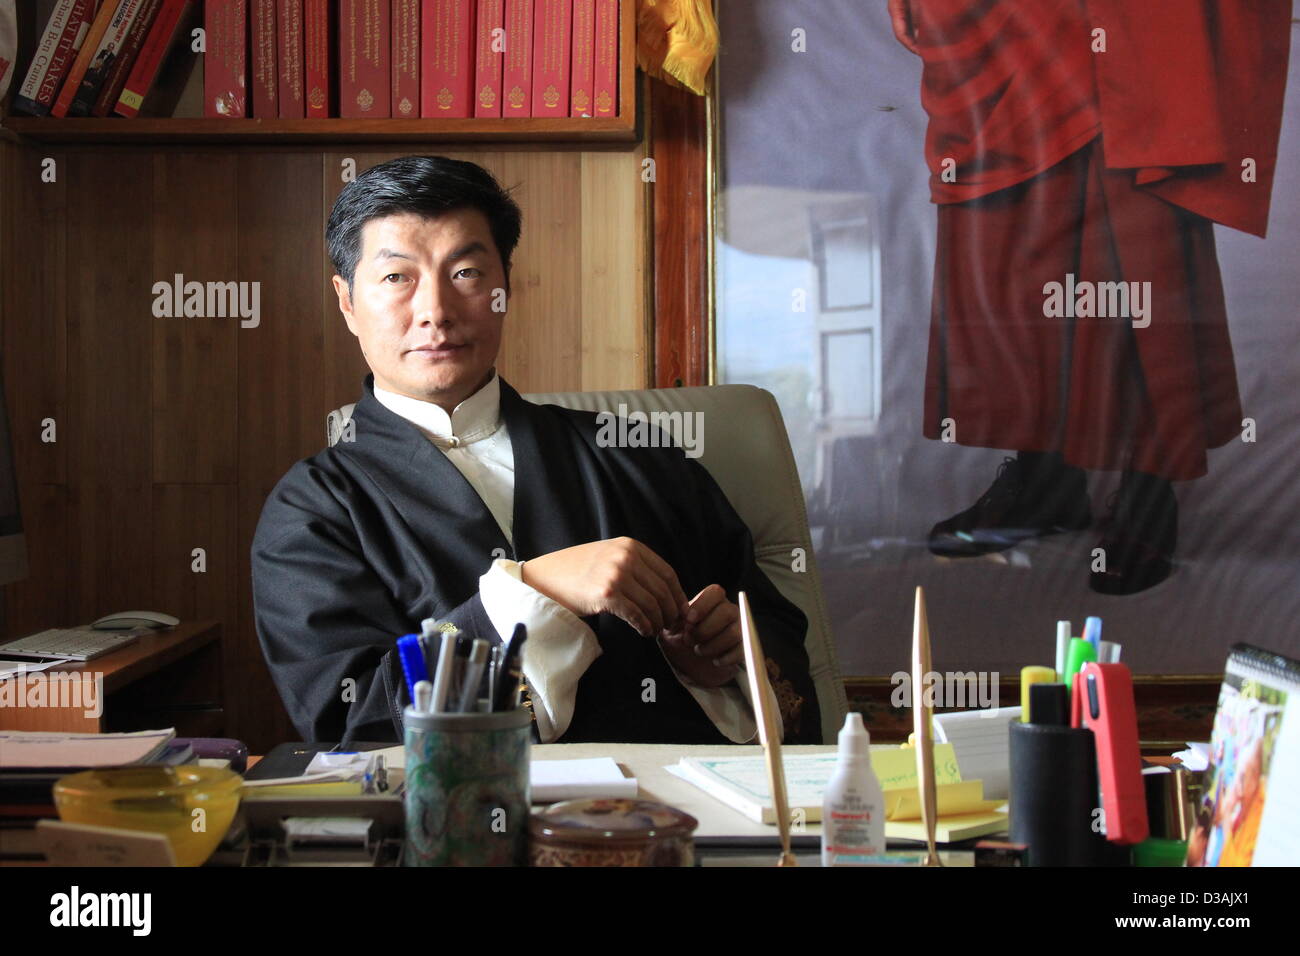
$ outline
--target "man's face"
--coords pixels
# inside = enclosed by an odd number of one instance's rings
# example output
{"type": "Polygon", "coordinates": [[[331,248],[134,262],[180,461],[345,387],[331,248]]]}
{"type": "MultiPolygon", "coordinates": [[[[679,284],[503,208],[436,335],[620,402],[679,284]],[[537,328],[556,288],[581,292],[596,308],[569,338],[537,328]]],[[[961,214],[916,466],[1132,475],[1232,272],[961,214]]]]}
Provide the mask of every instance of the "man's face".
{"type": "Polygon", "coordinates": [[[357,338],[378,387],[409,397],[438,404],[448,412],[488,381],[499,349],[504,315],[504,292],[500,293],[501,312],[492,309],[497,289],[505,289],[505,273],[485,216],[476,209],[461,209],[429,219],[405,212],[367,222],[362,231],[362,247],[351,294],[343,277],[334,275],[333,284],[349,329],[357,338]]]}

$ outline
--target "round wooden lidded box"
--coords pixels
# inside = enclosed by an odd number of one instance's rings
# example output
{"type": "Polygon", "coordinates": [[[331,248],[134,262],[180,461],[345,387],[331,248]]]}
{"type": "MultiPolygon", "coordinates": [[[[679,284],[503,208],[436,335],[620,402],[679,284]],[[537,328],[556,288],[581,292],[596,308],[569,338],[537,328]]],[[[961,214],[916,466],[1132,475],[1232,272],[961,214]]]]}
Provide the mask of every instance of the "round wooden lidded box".
{"type": "Polygon", "coordinates": [[[693,835],[699,821],[687,813],[663,804],[645,800],[621,798],[593,799],[589,798],[556,803],[530,818],[530,863],[534,866],[693,866],[693,835]]]}

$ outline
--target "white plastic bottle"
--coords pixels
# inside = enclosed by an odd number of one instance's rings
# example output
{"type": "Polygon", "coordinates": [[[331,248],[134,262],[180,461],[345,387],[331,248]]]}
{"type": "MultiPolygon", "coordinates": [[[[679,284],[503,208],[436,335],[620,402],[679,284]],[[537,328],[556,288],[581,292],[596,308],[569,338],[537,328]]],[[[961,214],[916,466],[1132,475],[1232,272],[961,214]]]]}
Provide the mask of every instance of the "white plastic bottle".
{"type": "Polygon", "coordinates": [[[870,739],[859,712],[850,712],[838,736],[838,758],[836,768],[824,795],[822,813],[822,866],[859,865],[870,862],[868,857],[885,853],[883,791],[870,761],[870,739]]]}

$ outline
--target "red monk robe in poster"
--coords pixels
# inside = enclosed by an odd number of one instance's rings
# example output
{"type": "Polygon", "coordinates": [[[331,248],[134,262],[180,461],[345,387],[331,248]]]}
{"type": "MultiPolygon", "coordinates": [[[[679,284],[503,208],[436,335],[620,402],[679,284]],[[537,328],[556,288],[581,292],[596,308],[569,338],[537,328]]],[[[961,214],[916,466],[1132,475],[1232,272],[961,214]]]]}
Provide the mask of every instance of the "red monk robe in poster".
{"type": "Polygon", "coordinates": [[[925,149],[938,225],[924,419],[926,437],[1012,451],[989,490],[971,508],[934,525],[928,544],[937,555],[970,556],[1005,549],[1030,536],[1091,527],[1086,470],[1123,471],[1100,542],[1104,559],[1091,565],[1091,586],[1102,593],[1133,594],[1168,577],[1176,544],[1177,507],[1171,484],[1207,473],[1207,451],[1241,436],[1243,424],[1212,223],[1265,236],[1289,53],[1291,0],[889,0],[895,35],[923,61],[921,100],[929,118],[925,149]]]}

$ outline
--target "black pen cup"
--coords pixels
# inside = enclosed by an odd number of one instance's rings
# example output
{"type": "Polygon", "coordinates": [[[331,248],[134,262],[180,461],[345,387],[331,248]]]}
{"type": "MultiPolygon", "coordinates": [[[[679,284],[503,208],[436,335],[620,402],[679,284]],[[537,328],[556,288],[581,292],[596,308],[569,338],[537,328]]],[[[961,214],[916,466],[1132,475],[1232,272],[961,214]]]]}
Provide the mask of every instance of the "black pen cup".
{"type": "Polygon", "coordinates": [[[527,865],[530,802],[529,780],[532,712],[523,707],[497,712],[423,714],[407,707],[404,712],[405,772],[405,839],[402,862],[406,866],[502,866],[527,865]]]}
{"type": "Polygon", "coordinates": [[[1100,805],[1094,735],[1091,730],[1046,724],[1016,723],[1010,724],[1010,770],[1009,821],[1011,842],[1027,844],[1029,866],[1101,866],[1126,865],[1128,849],[1114,846],[1105,841],[1100,805]]]}

